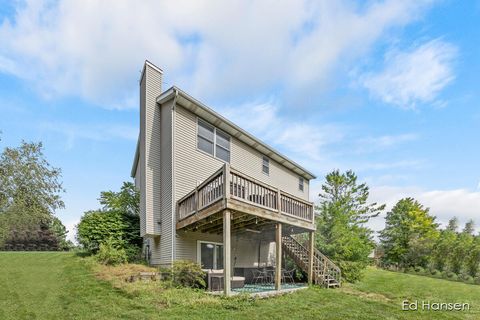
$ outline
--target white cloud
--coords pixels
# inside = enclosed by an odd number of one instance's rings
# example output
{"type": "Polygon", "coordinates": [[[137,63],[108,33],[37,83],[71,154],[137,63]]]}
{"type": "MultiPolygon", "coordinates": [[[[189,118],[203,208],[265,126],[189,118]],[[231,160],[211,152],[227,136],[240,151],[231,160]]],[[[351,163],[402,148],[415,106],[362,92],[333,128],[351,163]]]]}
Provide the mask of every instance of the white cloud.
{"type": "Polygon", "coordinates": [[[409,168],[411,169],[416,168],[420,168],[425,162],[421,160],[398,160],[400,161],[384,162],[371,162],[363,164],[358,164],[355,168],[359,171],[374,170],[387,170],[403,168],[409,168]]]}
{"type": "Polygon", "coordinates": [[[403,134],[375,136],[371,136],[363,138],[358,139],[354,142],[354,146],[355,150],[359,153],[365,153],[376,152],[381,151],[382,152],[388,149],[417,140],[420,137],[416,134],[410,133],[403,133],[403,134]]]}
{"type": "Polygon", "coordinates": [[[305,119],[296,120],[282,115],[280,110],[274,101],[263,103],[251,103],[233,107],[227,107],[220,110],[225,116],[256,136],[260,137],[270,144],[282,149],[287,150],[292,159],[308,168],[318,171],[329,170],[334,166],[331,158],[325,150],[327,146],[342,140],[345,134],[348,129],[340,124],[331,124],[311,123],[305,119]]]}
{"type": "Polygon", "coordinates": [[[39,124],[39,129],[63,135],[66,139],[65,141],[67,150],[73,148],[76,141],[79,140],[105,141],[109,141],[113,139],[119,139],[132,141],[136,141],[138,137],[138,128],[129,125],[109,124],[104,123],[102,124],[80,124],[61,122],[44,122],[39,124]]]}
{"type": "Polygon", "coordinates": [[[451,44],[439,39],[435,39],[416,47],[409,51],[404,52],[394,51],[388,52],[385,58],[385,68],[377,73],[372,73],[363,75],[360,81],[372,94],[387,103],[396,105],[402,108],[409,109],[414,109],[420,103],[431,103],[437,105],[444,105],[444,102],[437,100],[439,93],[453,80],[455,76],[453,68],[453,64],[457,54],[457,48],[451,44]]]}
{"type": "Polygon", "coordinates": [[[368,146],[372,145],[379,148],[384,148],[389,147],[406,142],[414,141],[418,139],[418,135],[410,133],[406,134],[392,135],[385,135],[377,137],[370,137],[360,140],[360,144],[361,143],[368,146]]]}
{"type": "MultiPolygon", "coordinates": [[[[398,200],[408,197],[413,197],[426,207],[430,208],[430,213],[437,216],[437,221],[444,225],[454,216],[458,217],[462,224],[472,218],[480,227],[480,192],[476,191],[470,191],[465,189],[443,190],[427,190],[416,187],[405,187],[377,186],[370,189],[371,200],[381,203],[386,203],[388,211],[393,207],[398,200]]],[[[383,216],[376,219],[372,224],[378,230],[383,229],[383,216]]]]}
{"type": "Polygon", "coordinates": [[[172,2],[148,1],[78,1],[29,1],[19,6],[15,17],[4,20],[0,27],[0,72],[13,74],[27,81],[46,97],[76,95],[110,108],[136,107],[136,82],[142,61],[147,58],[164,67],[168,85],[175,83],[184,87],[194,94],[235,97],[248,92],[253,95],[261,93],[277,85],[285,89],[285,95],[304,95],[319,91],[323,83],[332,81],[332,69],[366,53],[372,45],[393,28],[403,26],[418,18],[431,1],[373,1],[361,6],[353,1],[286,1],[279,5],[275,1],[248,2],[240,1],[176,1],[172,2]]]}

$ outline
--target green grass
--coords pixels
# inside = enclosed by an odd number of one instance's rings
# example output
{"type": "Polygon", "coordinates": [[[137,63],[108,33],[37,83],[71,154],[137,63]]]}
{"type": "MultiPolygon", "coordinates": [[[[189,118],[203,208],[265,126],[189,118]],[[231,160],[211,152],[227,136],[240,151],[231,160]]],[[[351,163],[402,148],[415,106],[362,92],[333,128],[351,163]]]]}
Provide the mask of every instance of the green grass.
{"type": "Polygon", "coordinates": [[[397,273],[374,269],[368,269],[364,280],[354,285],[346,285],[340,289],[332,290],[313,288],[274,298],[258,300],[243,296],[228,299],[209,295],[201,291],[186,289],[167,289],[157,282],[147,282],[125,283],[122,269],[107,268],[96,265],[91,259],[83,259],[69,253],[45,253],[39,252],[13,253],[0,253],[0,319],[480,319],[480,286],[466,284],[407,274],[397,273]],[[471,308],[469,312],[400,311],[403,299],[470,303],[471,308]],[[107,277],[116,272],[122,277],[107,277]],[[98,280],[98,276],[107,280],[98,280]]]}

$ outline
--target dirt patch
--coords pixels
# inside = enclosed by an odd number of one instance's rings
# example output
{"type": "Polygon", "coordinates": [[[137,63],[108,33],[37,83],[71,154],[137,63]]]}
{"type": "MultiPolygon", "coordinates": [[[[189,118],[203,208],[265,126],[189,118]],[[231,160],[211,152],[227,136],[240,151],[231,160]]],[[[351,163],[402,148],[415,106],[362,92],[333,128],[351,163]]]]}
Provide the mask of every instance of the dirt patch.
{"type": "Polygon", "coordinates": [[[393,300],[382,294],[376,293],[366,292],[360,291],[348,286],[345,286],[340,289],[342,292],[347,294],[356,296],[370,300],[385,302],[390,302],[393,300]]]}

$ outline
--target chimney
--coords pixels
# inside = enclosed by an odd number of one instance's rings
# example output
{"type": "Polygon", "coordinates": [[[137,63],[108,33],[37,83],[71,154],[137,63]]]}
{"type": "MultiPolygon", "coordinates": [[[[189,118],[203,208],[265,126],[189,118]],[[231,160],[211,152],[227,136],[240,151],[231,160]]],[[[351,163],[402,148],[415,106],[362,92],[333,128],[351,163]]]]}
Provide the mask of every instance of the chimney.
{"type": "Polygon", "coordinates": [[[163,71],[146,59],[140,80],[140,147],[139,160],[140,182],[140,213],[141,235],[159,235],[160,207],[160,179],[161,165],[159,156],[160,152],[160,108],[157,106],[156,99],[162,92],[162,81],[163,71]]]}

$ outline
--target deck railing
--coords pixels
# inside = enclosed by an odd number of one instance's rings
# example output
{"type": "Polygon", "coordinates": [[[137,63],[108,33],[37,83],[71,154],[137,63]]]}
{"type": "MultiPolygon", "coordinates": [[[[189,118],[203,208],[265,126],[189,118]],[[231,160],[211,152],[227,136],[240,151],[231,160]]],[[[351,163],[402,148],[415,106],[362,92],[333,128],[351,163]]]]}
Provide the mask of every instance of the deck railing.
{"type": "Polygon", "coordinates": [[[217,202],[228,197],[259,207],[303,220],[313,222],[314,217],[313,212],[313,204],[244,174],[232,168],[226,163],[221,169],[216,172],[189,193],[180,199],[177,203],[177,220],[180,221],[217,202]],[[225,192],[225,186],[229,186],[228,192],[225,192]]]}

